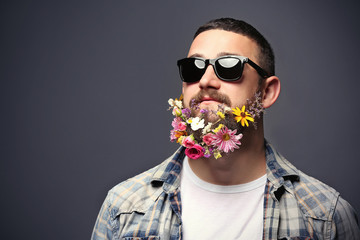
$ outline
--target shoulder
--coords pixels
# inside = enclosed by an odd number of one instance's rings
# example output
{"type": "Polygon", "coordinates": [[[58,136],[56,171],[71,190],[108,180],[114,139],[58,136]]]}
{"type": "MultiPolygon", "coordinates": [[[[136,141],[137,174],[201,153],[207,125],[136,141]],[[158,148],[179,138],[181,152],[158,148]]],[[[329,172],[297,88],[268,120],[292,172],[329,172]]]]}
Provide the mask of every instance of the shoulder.
{"type": "Polygon", "coordinates": [[[155,200],[162,190],[161,185],[157,184],[153,182],[153,177],[155,173],[164,167],[168,164],[169,160],[168,159],[160,164],[138,175],[128,179],[120,183],[115,186],[108,192],[105,202],[112,218],[121,213],[144,212],[149,206],[150,202],[154,202],[155,200]]]}
{"type": "Polygon", "coordinates": [[[152,206],[159,200],[166,190],[165,186],[172,185],[174,183],[168,180],[169,176],[171,177],[173,172],[179,171],[180,161],[183,152],[180,148],[177,152],[157,166],[118,184],[109,191],[99,213],[93,230],[92,239],[111,239],[115,236],[120,236],[122,231],[130,232],[134,230],[135,225],[143,221],[148,221],[148,218],[143,218],[152,206]]]}
{"type": "MultiPolygon", "coordinates": [[[[297,204],[304,214],[308,216],[325,220],[332,217],[332,212],[340,194],[336,190],[315,178],[308,175],[298,169],[286,159],[270,144],[266,143],[267,172],[269,181],[272,182],[275,187],[280,189],[282,188],[295,197],[298,203],[297,204]]],[[[291,197],[285,194],[285,196],[291,197]]]]}
{"type": "Polygon", "coordinates": [[[268,176],[274,185],[284,190],[280,202],[283,211],[295,212],[288,208],[298,209],[306,222],[306,226],[312,226],[309,232],[315,232],[321,235],[322,233],[328,236],[331,236],[336,239],[360,239],[360,233],[357,215],[355,211],[349,203],[341,197],[338,191],[319,180],[302,172],[289,162],[270,145],[268,143],[268,169],[269,167],[268,176]],[[291,206],[292,199],[297,203],[291,206]]]}
{"type": "Polygon", "coordinates": [[[313,177],[306,174],[298,169],[288,161],[269,144],[267,144],[267,172],[269,181],[272,183],[272,188],[276,189],[274,193],[280,204],[280,210],[284,216],[292,216],[292,218],[303,219],[304,225],[299,221],[299,225],[294,225],[297,230],[306,228],[308,232],[320,236],[329,236],[329,239],[360,239],[360,234],[357,216],[355,211],[349,203],[341,197],[338,191],[328,185],[313,177]]]}
{"type": "Polygon", "coordinates": [[[314,220],[313,224],[316,225],[316,220],[320,220],[324,223],[324,227],[320,227],[325,231],[328,230],[331,236],[336,236],[336,239],[360,239],[360,232],[357,214],[353,207],[344,199],[340,195],[335,189],[320,181],[299,171],[300,180],[294,183],[294,192],[298,202],[299,206],[306,217],[314,220]]]}
{"type": "Polygon", "coordinates": [[[299,177],[298,181],[293,181],[294,193],[298,200],[300,208],[307,216],[315,218],[324,220],[328,220],[332,219],[340,195],[335,189],[315,178],[308,175],[299,170],[298,171],[299,177]]]}
{"type": "Polygon", "coordinates": [[[339,202],[347,202],[341,198],[339,192],[333,188],[319,180],[306,174],[297,168],[280,154],[271,144],[266,143],[268,174],[268,178],[277,188],[284,187],[285,191],[291,194],[286,196],[290,197],[290,195],[294,196],[298,206],[305,216],[326,221],[333,219],[335,213],[339,208],[339,202]]]}

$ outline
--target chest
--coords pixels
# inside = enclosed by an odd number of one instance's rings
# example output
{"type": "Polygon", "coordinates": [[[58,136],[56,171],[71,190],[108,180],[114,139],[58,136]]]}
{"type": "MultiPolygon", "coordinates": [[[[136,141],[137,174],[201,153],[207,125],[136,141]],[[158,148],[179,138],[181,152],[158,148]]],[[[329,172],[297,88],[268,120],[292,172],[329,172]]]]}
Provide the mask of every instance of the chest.
{"type": "Polygon", "coordinates": [[[214,235],[221,239],[262,239],[263,227],[263,190],[255,192],[247,192],[239,194],[221,194],[203,191],[194,191],[182,186],[182,213],[183,239],[213,239],[214,235]]]}

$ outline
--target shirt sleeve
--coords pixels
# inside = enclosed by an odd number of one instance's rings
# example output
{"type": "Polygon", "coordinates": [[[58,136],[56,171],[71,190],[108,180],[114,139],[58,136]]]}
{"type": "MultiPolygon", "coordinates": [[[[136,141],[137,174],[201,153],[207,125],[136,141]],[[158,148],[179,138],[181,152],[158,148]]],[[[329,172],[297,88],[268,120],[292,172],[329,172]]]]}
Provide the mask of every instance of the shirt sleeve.
{"type": "Polygon", "coordinates": [[[331,239],[338,239],[345,240],[360,239],[360,232],[358,220],[357,215],[355,211],[351,205],[345,200],[340,197],[335,210],[333,218],[334,219],[333,223],[332,230],[333,235],[331,239]]]}
{"type": "Polygon", "coordinates": [[[109,207],[108,198],[106,198],[101,208],[99,213],[92,233],[91,240],[96,240],[113,239],[113,229],[111,223],[111,216],[109,211],[109,207]]]}

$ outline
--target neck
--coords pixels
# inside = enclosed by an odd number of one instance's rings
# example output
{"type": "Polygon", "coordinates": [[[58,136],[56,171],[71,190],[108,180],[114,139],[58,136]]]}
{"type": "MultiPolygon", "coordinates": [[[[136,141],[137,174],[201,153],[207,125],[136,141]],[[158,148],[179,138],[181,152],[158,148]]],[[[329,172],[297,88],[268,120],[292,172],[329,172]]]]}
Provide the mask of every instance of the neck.
{"type": "Polygon", "coordinates": [[[233,152],[223,155],[223,157],[217,159],[213,158],[200,158],[195,160],[189,158],[189,164],[191,168],[198,177],[207,182],[219,185],[233,185],[245,183],[252,181],[262,176],[266,173],[266,165],[264,141],[263,124],[259,122],[258,130],[250,129],[247,131],[242,139],[242,144],[239,149],[237,149],[233,152]]]}

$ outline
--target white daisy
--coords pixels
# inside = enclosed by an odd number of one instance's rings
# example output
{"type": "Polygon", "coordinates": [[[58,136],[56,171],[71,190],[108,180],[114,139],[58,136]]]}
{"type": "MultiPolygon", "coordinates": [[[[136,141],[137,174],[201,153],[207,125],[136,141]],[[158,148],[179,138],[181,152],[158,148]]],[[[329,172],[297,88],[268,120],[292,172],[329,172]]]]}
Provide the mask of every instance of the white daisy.
{"type": "Polygon", "coordinates": [[[194,117],[196,118],[192,118],[191,124],[191,128],[194,132],[195,131],[199,129],[204,128],[204,119],[200,119],[199,117],[194,117]]]}

